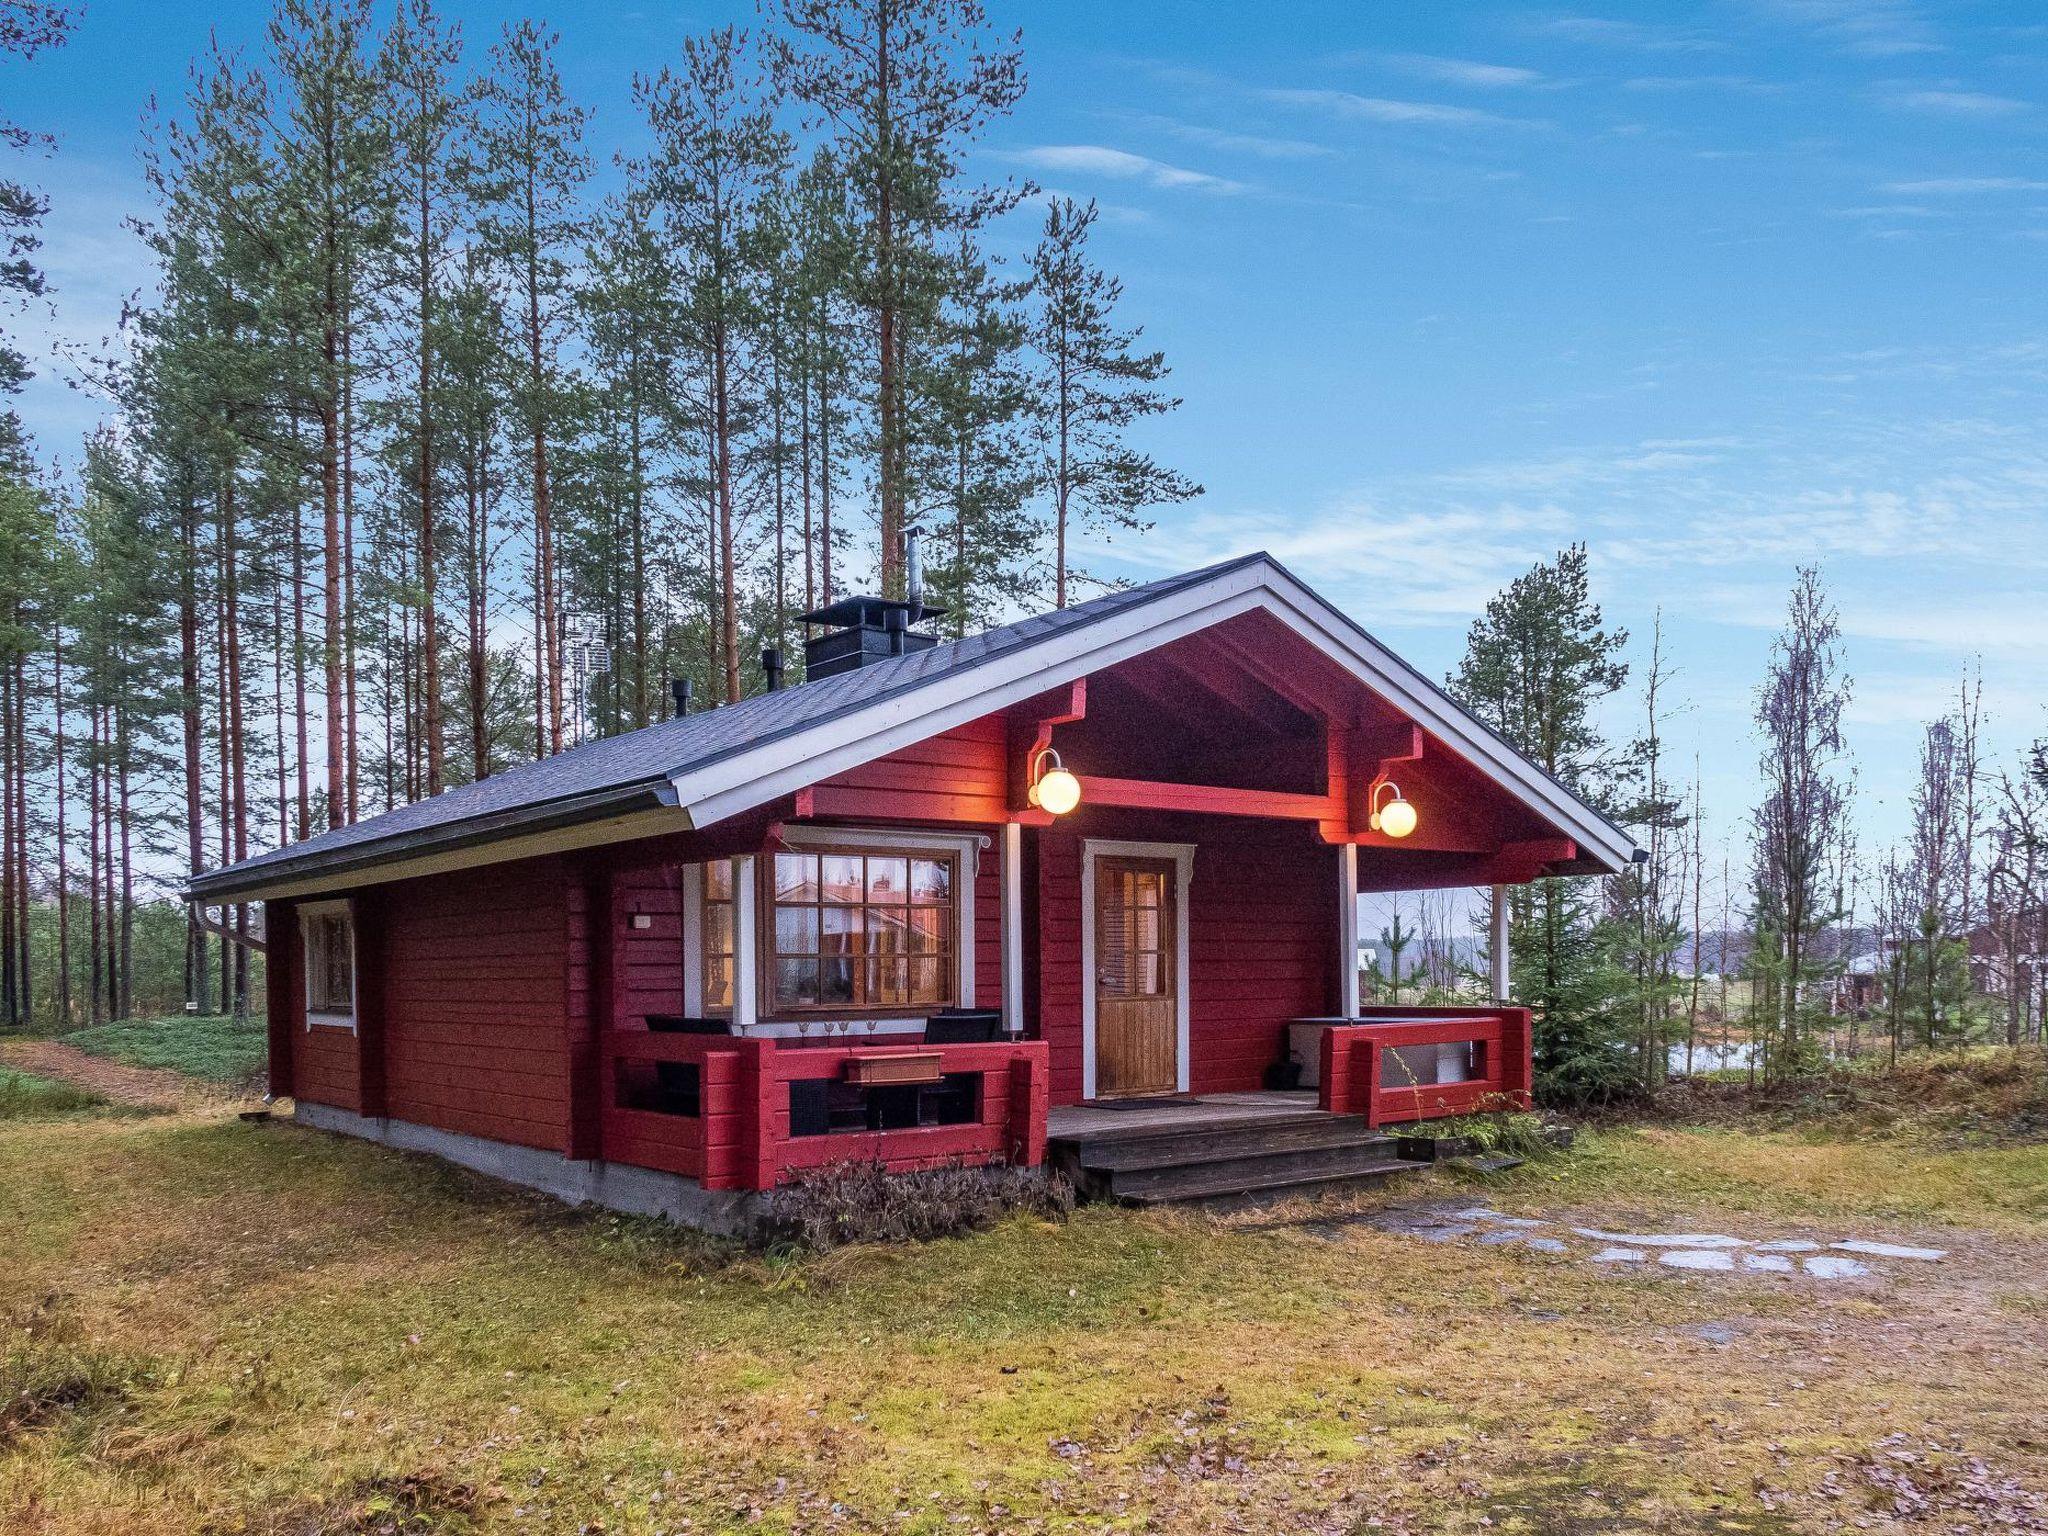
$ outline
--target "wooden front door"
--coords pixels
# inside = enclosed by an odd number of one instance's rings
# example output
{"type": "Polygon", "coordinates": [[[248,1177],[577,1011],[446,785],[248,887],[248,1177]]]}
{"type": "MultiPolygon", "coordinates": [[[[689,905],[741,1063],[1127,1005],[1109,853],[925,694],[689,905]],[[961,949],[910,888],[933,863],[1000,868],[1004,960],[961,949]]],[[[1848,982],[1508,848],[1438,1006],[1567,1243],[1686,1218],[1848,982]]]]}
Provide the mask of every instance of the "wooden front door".
{"type": "Polygon", "coordinates": [[[1178,1002],[1179,996],[1176,864],[1171,860],[1105,857],[1095,864],[1095,907],[1096,1091],[1098,1098],[1173,1093],[1178,1087],[1178,1002]]]}

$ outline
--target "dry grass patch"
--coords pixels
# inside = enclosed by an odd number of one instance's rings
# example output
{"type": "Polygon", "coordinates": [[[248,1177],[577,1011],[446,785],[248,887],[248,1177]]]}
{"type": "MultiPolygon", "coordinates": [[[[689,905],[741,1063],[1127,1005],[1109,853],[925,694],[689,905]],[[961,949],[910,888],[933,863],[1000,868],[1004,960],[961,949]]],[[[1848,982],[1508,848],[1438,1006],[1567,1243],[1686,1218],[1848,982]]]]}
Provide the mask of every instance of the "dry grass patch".
{"type": "MultiPolygon", "coordinates": [[[[2044,1232],[2027,1199],[1975,1183],[1968,1157],[1998,1158],[2038,1198],[2041,1174],[2018,1152],[1947,1152],[1907,1182],[1931,1206],[1944,1179],[1975,1222],[1967,1261],[1923,1281],[1825,1289],[1774,1278],[1613,1275],[1545,1254],[1417,1242],[1371,1228],[1084,1209],[1063,1225],[1015,1215],[970,1238],[769,1258],[644,1222],[574,1213],[428,1161],[292,1128],[191,1116],[0,1127],[0,1215],[24,1240],[8,1303],[62,1293],[66,1348],[109,1364],[122,1395],[27,1426],[0,1453],[0,1528],[46,1536],[122,1531],[873,1532],[1779,1530],[1824,1528],[1820,1477],[1897,1431],[1931,1425],[2028,1485],[2042,1485],[2048,1453],[2032,1442],[2048,1346],[2012,1309],[2035,1304],[2044,1232]]],[[[1780,1174],[1752,1173],[1713,1135],[1663,1130],[1603,1135],[1585,1151],[1485,1187],[1488,1202],[1533,1209],[1621,1206],[1674,1221],[1722,1199],[1721,1221],[1786,1221],[1803,1203],[1868,1217],[1887,1207],[1882,1147],[1780,1160],[1780,1174]]],[[[1456,1192],[1434,1179],[1404,1193],[1456,1192]]]]}

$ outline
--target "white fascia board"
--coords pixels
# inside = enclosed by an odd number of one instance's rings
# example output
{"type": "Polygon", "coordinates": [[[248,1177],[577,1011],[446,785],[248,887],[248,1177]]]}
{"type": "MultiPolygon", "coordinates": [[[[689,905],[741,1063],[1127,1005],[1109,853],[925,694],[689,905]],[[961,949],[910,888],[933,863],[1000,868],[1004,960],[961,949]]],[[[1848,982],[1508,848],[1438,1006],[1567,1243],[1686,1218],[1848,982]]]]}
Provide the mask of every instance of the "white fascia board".
{"type": "Polygon", "coordinates": [[[990,714],[1246,612],[1265,610],[1433,735],[1462,752],[1525,805],[1552,821],[1582,849],[1618,871],[1633,859],[1634,844],[1473,720],[1426,680],[1278,566],[1258,561],[1125,611],[1053,635],[983,664],[940,674],[927,683],[843,716],[671,777],[670,781],[693,826],[704,827],[974,719],[990,714]]]}
{"type": "Polygon", "coordinates": [[[1284,572],[1268,567],[1275,603],[1269,610],[1288,627],[1344,666],[1363,684],[1394,705],[1426,731],[1458,749],[1528,807],[1552,819],[1585,852],[1603,860],[1617,873],[1634,859],[1634,842],[1478,723],[1408,665],[1284,572]]]}

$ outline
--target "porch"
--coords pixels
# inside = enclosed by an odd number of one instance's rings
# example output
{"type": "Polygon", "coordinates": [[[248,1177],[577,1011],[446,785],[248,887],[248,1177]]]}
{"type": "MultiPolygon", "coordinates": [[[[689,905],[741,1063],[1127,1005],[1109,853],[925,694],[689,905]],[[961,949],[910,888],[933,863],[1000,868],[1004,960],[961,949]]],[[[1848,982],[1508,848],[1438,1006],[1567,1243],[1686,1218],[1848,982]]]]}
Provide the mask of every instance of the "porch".
{"type": "Polygon", "coordinates": [[[954,1164],[1036,1166],[1050,1159],[1087,1191],[1145,1203],[1286,1191],[1402,1171],[1388,1126],[1478,1110],[1527,1106],[1529,1079],[1527,1010],[1500,1009],[1298,1021],[1319,1051],[1316,1088],[1239,1091],[1089,1101],[1052,1107],[1048,1042],[1027,1037],[955,1044],[902,1034],[855,1044],[620,1027],[603,1036],[601,1138],[605,1160],[688,1177],[705,1190],[769,1190],[807,1170],[842,1161],[876,1162],[896,1172],[954,1164]]]}

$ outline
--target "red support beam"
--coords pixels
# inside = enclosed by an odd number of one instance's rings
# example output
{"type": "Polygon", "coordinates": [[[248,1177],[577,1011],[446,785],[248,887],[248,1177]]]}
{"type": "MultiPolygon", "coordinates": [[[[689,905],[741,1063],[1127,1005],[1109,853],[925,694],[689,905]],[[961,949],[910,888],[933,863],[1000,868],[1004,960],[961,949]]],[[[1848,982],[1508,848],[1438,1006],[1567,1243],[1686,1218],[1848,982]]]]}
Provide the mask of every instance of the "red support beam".
{"type": "Polygon", "coordinates": [[[294,1048],[302,1024],[295,1004],[300,957],[299,926],[295,902],[274,899],[265,904],[266,953],[266,1014],[268,1045],[268,1093],[276,1098],[295,1095],[294,1048]]]}
{"type": "Polygon", "coordinates": [[[1049,826],[1055,818],[1029,804],[1028,796],[1030,769],[1038,754],[1051,745],[1053,729],[1058,725],[1078,722],[1087,716],[1087,678],[1082,678],[1023,705],[1012,713],[1009,735],[1010,777],[1010,819],[1024,825],[1049,826]]]}
{"type": "Polygon", "coordinates": [[[1083,806],[1134,808],[1324,822],[1341,813],[1341,808],[1330,796],[1093,776],[1079,775],[1083,806]]]}

